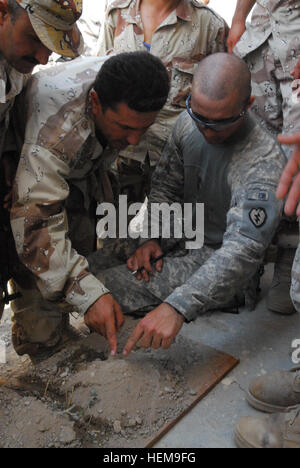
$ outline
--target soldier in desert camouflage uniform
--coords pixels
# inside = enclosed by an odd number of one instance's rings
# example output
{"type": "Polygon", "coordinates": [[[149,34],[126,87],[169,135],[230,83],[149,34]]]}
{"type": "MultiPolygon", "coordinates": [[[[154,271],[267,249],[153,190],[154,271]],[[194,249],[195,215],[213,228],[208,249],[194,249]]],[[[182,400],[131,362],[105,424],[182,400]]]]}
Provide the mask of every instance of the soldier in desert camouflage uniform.
{"type": "Polygon", "coordinates": [[[81,17],[79,21],[79,28],[82,33],[84,40],[84,48],[83,55],[96,55],[97,45],[100,33],[101,24],[107,4],[107,0],[86,0],[83,4],[83,12],[81,17]]]}
{"type": "MultiPolygon", "coordinates": [[[[235,430],[235,441],[239,448],[300,448],[300,371],[298,367],[288,371],[277,371],[260,377],[251,382],[246,398],[250,405],[260,411],[275,414],[267,415],[261,415],[242,418],[238,423],[235,430]]],[[[284,144],[297,145],[292,157],[284,171],[276,195],[282,200],[288,194],[285,209],[286,215],[291,216],[297,208],[297,216],[300,217],[300,133],[290,136],[280,136],[279,141],[284,144]]],[[[293,266],[292,274],[291,295],[296,308],[300,313],[300,243],[299,243],[293,266]]]]}
{"type": "MultiPolygon", "coordinates": [[[[252,109],[259,118],[261,124],[266,126],[273,134],[284,133],[289,133],[300,130],[300,101],[294,98],[292,91],[292,73],[300,55],[300,0],[238,0],[236,10],[228,40],[228,48],[240,57],[244,58],[249,66],[252,76],[252,86],[255,102],[252,109]],[[255,3],[251,24],[246,27],[245,22],[248,14],[255,3]]],[[[291,220],[283,220],[281,224],[277,239],[278,251],[272,284],[267,297],[267,305],[270,310],[277,313],[287,315],[296,312],[289,296],[291,269],[297,244],[298,230],[297,224],[291,220]]],[[[290,149],[286,145],[284,149],[288,157],[290,156],[290,149]]]]}
{"type": "Polygon", "coordinates": [[[276,187],[285,163],[285,157],[276,142],[248,115],[247,110],[253,101],[250,97],[250,74],[244,62],[230,54],[214,54],[204,59],[197,70],[193,83],[191,99],[187,100],[187,111],[179,117],[153,177],[149,203],[202,202],[205,208],[205,240],[203,249],[179,252],[180,257],[168,257],[157,262],[157,270],[149,280],[150,259],[168,252],[168,246],[152,240],[142,245],[128,261],[127,266],[133,271],[144,266],[143,277],[147,283],[137,281],[124,266],[99,272],[101,261],[101,251],[91,256],[89,262],[91,268],[120,303],[126,313],[152,310],[140,322],[127,343],[123,353],[128,354],[136,342],[140,340],[143,347],[168,348],[185,320],[190,321],[210,310],[227,307],[238,292],[247,288],[263,261],[265,251],[271,241],[280,219],[283,204],[275,197],[276,187]]]}
{"type": "Polygon", "coordinates": [[[2,315],[4,305],[9,299],[6,289],[6,284],[12,273],[14,254],[14,245],[10,231],[8,214],[3,208],[2,203],[5,196],[5,208],[9,203],[9,196],[4,193],[11,189],[14,167],[12,153],[15,147],[6,141],[4,149],[4,142],[7,137],[11,112],[16,96],[20,94],[31,72],[36,64],[46,64],[52,51],[71,57],[79,55],[82,49],[82,41],[81,36],[75,24],[81,13],[81,1],[63,3],[55,0],[0,0],[0,158],[1,216],[0,239],[0,320],[2,315]],[[5,149],[6,154],[5,158],[1,159],[5,149]]]}
{"type": "Polygon", "coordinates": [[[88,323],[96,329],[103,326],[97,322],[98,313],[118,307],[104,287],[89,271],[85,256],[95,248],[96,234],[96,202],[111,201],[113,196],[106,172],[116,157],[120,149],[131,143],[135,143],[154,121],[158,112],[166,101],[169,89],[168,73],[160,60],[147,53],[122,54],[109,58],[85,57],[37,74],[29,82],[24,104],[20,103],[20,110],[24,120],[24,109],[27,109],[25,139],[14,187],[14,201],[11,212],[12,227],[19,258],[26,269],[26,274],[14,280],[24,297],[12,302],[14,314],[13,341],[16,351],[20,354],[40,355],[54,351],[54,347],[62,342],[66,330],[63,309],[66,304],[88,318],[88,323]]]}
{"type": "Polygon", "coordinates": [[[226,38],[228,29],[225,21],[214,12],[196,0],[175,0],[171,1],[157,0],[117,0],[109,2],[106,18],[99,41],[98,55],[102,56],[106,54],[138,50],[147,50],[162,60],[169,71],[171,82],[171,91],[165,107],[160,113],[156,122],[137,147],[130,147],[122,152],[118,164],[118,172],[117,177],[122,193],[126,193],[130,201],[144,201],[145,195],[149,192],[152,171],[159,159],[177,118],[184,109],[186,99],[190,91],[195,67],[206,56],[213,53],[226,51],[226,38]]]}
{"type": "Polygon", "coordinates": [[[300,129],[300,102],[297,106],[292,101],[292,78],[291,74],[294,69],[300,54],[300,0],[243,0],[238,0],[237,8],[228,40],[229,49],[234,49],[234,53],[240,57],[245,58],[252,74],[252,84],[255,101],[252,109],[260,118],[262,123],[266,122],[268,127],[274,134],[287,133],[300,129]],[[250,26],[245,27],[245,22],[247,15],[256,2],[250,26]]]}

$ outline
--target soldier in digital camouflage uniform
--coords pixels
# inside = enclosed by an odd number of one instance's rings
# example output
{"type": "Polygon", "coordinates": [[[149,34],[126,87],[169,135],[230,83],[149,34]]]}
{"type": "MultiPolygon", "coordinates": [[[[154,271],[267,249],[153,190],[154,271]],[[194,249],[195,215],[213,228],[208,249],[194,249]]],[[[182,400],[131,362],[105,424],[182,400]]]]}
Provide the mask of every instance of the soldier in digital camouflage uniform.
{"type": "Polygon", "coordinates": [[[8,302],[7,281],[12,273],[14,254],[14,245],[10,232],[8,214],[2,205],[5,193],[10,187],[14,164],[13,157],[14,145],[10,144],[14,141],[8,135],[10,117],[16,96],[20,94],[33,69],[36,64],[46,64],[52,51],[71,57],[78,56],[82,49],[82,38],[75,24],[81,13],[81,1],[62,2],[53,0],[0,0],[0,141],[1,211],[0,246],[1,250],[0,259],[0,275],[1,279],[0,294],[0,320],[3,312],[4,304],[8,302]],[[1,159],[5,151],[7,157],[1,159]]]}
{"type": "Polygon", "coordinates": [[[81,315],[89,318],[88,323],[97,330],[97,317],[100,312],[110,307],[117,309],[118,305],[107,297],[107,289],[89,272],[86,257],[96,246],[96,202],[111,201],[113,196],[107,174],[107,170],[115,159],[120,149],[138,139],[154,121],[158,112],[166,101],[169,89],[168,73],[160,60],[145,53],[134,53],[115,56],[111,58],[85,57],[44,71],[34,76],[30,81],[25,95],[18,106],[26,125],[24,143],[14,185],[14,201],[11,212],[11,222],[18,255],[27,272],[15,279],[15,288],[22,293],[22,297],[12,302],[13,316],[13,344],[18,354],[27,353],[31,356],[46,357],[55,350],[70,336],[67,322],[68,312],[75,310],[81,315]]]}
{"type": "MultiPolygon", "coordinates": [[[[251,382],[246,397],[250,405],[260,411],[274,414],[266,415],[260,415],[242,418],[238,423],[235,430],[235,441],[239,448],[300,448],[300,371],[297,367],[289,371],[277,371],[260,377],[251,382]]],[[[298,218],[300,214],[300,171],[300,133],[290,136],[280,136],[279,141],[284,144],[291,145],[297,145],[291,159],[285,169],[280,181],[277,193],[279,200],[288,195],[285,205],[285,213],[290,217],[296,210],[298,218]]],[[[300,242],[293,265],[291,291],[291,296],[296,308],[300,313],[300,242]]]]}
{"type": "MultiPolygon", "coordinates": [[[[252,86],[255,102],[252,109],[258,117],[261,124],[266,126],[273,134],[294,132],[300,130],[300,100],[295,99],[292,92],[293,71],[300,55],[300,0],[238,0],[236,10],[228,40],[228,48],[240,57],[246,60],[252,75],[252,86]],[[251,9],[256,3],[251,22],[246,28],[245,21],[251,9]]],[[[295,312],[289,293],[291,282],[291,269],[298,241],[298,225],[293,220],[285,219],[281,224],[276,241],[278,251],[272,284],[267,297],[267,304],[269,309],[276,313],[287,315],[295,312]]],[[[288,157],[290,156],[290,149],[286,145],[284,149],[288,157]]]]}
{"type": "Polygon", "coordinates": [[[144,5],[152,7],[157,4],[157,17],[159,17],[162,2],[143,0],[116,0],[109,3],[99,42],[98,55],[102,56],[106,54],[138,50],[147,50],[162,60],[168,69],[171,81],[171,91],[165,107],[160,113],[156,122],[139,145],[134,148],[130,147],[121,153],[116,172],[116,176],[122,193],[127,193],[130,202],[143,202],[147,193],[149,193],[152,172],[159,159],[177,118],[184,109],[186,98],[190,92],[192,80],[195,68],[202,58],[212,53],[225,51],[228,28],[224,20],[214,12],[196,0],[174,0],[172,10],[156,29],[146,43],[146,39],[145,18],[142,22],[141,12],[144,5]]]}
{"type": "MultiPolygon", "coordinates": [[[[102,252],[99,251],[88,258],[91,269],[118,300],[126,313],[149,312],[140,322],[130,338],[124,350],[126,355],[140,338],[143,347],[168,348],[181,327],[184,320],[192,321],[207,311],[231,306],[235,295],[240,291],[248,289],[264,258],[265,251],[272,239],[281,217],[282,205],[276,198],[276,188],[285,163],[285,157],[275,140],[246,112],[252,102],[249,71],[243,61],[230,54],[214,54],[204,59],[200,64],[194,79],[191,98],[187,103],[187,111],[178,118],[169,141],[154,174],[149,201],[149,210],[154,203],[195,202],[204,203],[205,217],[205,239],[203,248],[195,250],[173,252],[162,261],[157,263],[157,270],[147,283],[137,280],[125,266],[102,271],[102,252]]],[[[133,272],[144,265],[143,278],[149,279],[150,259],[168,252],[168,245],[174,246],[174,239],[160,243],[152,240],[143,244],[129,260],[127,264],[133,272]]]]}

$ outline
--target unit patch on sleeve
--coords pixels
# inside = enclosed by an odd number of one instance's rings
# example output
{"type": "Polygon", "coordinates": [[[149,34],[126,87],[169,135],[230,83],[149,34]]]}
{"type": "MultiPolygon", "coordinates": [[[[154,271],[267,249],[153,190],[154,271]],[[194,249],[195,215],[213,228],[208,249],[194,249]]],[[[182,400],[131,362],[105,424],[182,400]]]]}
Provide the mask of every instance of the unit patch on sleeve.
{"type": "Polygon", "coordinates": [[[267,219],[267,214],[264,208],[254,208],[249,212],[249,216],[252,223],[256,228],[258,228],[262,227],[265,223],[267,219]]]}

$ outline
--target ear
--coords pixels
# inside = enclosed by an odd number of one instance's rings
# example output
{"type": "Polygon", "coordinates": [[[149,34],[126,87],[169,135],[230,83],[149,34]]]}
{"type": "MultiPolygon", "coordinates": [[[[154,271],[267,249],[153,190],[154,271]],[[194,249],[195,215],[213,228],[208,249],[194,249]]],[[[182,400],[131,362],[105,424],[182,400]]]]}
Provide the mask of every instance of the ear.
{"type": "Polygon", "coordinates": [[[3,25],[4,22],[8,15],[9,15],[8,8],[7,0],[0,0],[0,25],[3,25]]]}
{"type": "Polygon", "coordinates": [[[101,112],[102,114],[102,108],[100,100],[98,94],[97,95],[96,91],[93,90],[91,91],[92,107],[92,111],[94,115],[94,116],[98,116],[101,112]]]}
{"type": "Polygon", "coordinates": [[[246,109],[248,110],[253,104],[255,100],[255,97],[254,96],[250,96],[249,102],[246,109]]]}

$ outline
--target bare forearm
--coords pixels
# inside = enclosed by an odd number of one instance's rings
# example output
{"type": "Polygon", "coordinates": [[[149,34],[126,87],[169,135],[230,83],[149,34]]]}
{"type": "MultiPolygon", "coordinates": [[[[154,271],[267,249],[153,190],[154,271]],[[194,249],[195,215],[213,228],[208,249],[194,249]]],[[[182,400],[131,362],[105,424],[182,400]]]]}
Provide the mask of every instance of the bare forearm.
{"type": "Polygon", "coordinates": [[[245,23],[246,19],[253,7],[256,2],[256,0],[237,0],[237,4],[235,12],[233,19],[233,23],[245,23]]]}

